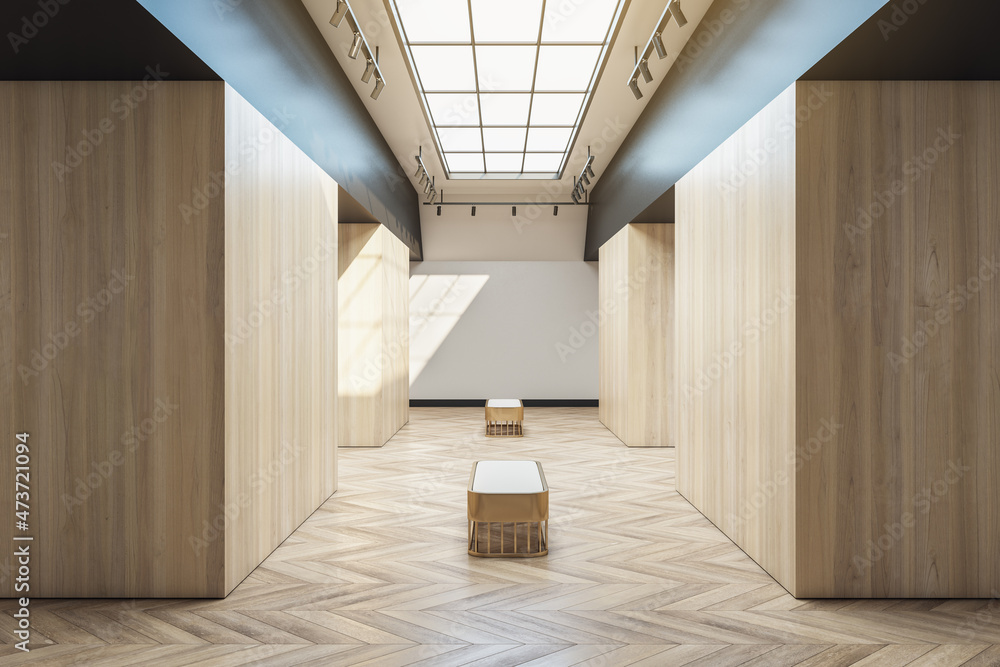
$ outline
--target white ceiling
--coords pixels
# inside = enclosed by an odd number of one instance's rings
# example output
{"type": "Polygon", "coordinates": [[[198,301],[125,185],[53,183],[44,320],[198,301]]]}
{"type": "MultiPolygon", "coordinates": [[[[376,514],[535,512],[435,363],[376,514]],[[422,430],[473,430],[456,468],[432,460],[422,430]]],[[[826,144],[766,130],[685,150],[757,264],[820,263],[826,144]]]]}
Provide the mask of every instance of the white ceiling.
{"type": "MultiPolygon", "coordinates": [[[[351,6],[369,45],[380,50],[379,66],[385,76],[386,86],[378,100],[369,99],[373,84],[360,81],[365,59],[350,60],[347,55],[353,35],[346,21],[337,29],[328,23],[336,5],[336,0],[302,0],[304,4],[409,178],[414,189],[418,190],[414,157],[423,146],[424,163],[447,201],[569,201],[574,178],[585,165],[589,144],[595,156],[593,168],[599,178],[687,41],[697,28],[712,0],[680,0],[689,22],[681,29],[671,20],[662,35],[668,56],[664,61],[652,56],[648,64],[654,79],[651,83],[639,82],[644,98],[635,100],[627,85],[635,63],[634,48],[645,46],[668,0],[628,0],[623,20],[561,180],[487,180],[445,179],[431,132],[412,80],[387,0],[351,0],[351,6]]],[[[561,0],[562,4],[572,6],[575,0],[561,0]]]]}

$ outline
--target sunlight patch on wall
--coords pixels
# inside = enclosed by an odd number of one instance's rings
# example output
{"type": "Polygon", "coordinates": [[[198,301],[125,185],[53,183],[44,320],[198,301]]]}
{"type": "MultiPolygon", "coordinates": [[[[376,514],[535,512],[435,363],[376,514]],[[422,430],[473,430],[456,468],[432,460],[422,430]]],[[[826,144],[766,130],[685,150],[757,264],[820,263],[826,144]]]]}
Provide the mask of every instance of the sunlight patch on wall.
{"type": "Polygon", "coordinates": [[[489,279],[489,275],[412,275],[409,282],[410,290],[410,385],[411,387],[489,279]]]}

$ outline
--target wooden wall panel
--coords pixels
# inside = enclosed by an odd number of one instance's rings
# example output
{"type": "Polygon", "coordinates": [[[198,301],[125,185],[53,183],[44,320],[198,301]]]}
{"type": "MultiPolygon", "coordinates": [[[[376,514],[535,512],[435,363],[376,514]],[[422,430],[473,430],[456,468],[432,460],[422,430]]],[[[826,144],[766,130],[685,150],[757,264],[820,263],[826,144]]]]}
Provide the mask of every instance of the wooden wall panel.
{"type": "Polygon", "coordinates": [[[602,423],[628,446],[673,446],[673,380],[674,293],[673,224],[629,224],[600,248],[599,275],[600,333],[599,344],[599,412],[602,423]]]}
{"type": "MultiPolygon", "coordinates": [[[[207,198],[196,219],[186,225],[179,211],[216,171],[224,168],[222,87],[213,82],[160,83],[150,89],[134,82],[0,82],[0,301],[0,436],[8,448],[14,432],[29,431],[33,458],[31,474],[32,597],[177,597],[222,595],[223,541],[214,539],[197,554],[188,539],[202,531],[205,509],[223,504],[223,199],[207,198]]],[[[12,493],[0,496],[2,560],[12,552],[12,493]]],[[[13,480],[10,456],[0,457],[2,479],[13,480]]],[[[0,584],[0,594],[11,595],[11,578],[0,584]]]]}
{"type": "Polygon", "coordinates": [[[599,248],[599,305],[601,312],[599,336],[599,417],[602,423],[623,442],[627,442],[628,368],[627,339],[628,325],[628,290],[625,281],[628,270],[628,228],[625,227],[599,248]]]}
{"type": "Polygon", "coordinates": [[[226,509],[212,508],[213,520],[225,515],[226,593],[230,591],[336,490],[337,314],[337,184],[239,95],[226,86],[226,164],[238,163],[242,167],[227,174],[226,203],[226,509]]]}
{"type": "Polygon", "coordinates": [[[409,267],[408,252],[404,245],[382,225],[368,223],[339,224],[340,246],[339,309],[340,357],[338,441],[342,447],[381,446],[408,421],[409,384],[408,312],[409,306],[409,267]]]}
{"type": "MultiPolygon", "coordinates": [[[[805,464],[799,475],[797,528],[799,557],[797,594],[810,596],[913,597],[987,597],[1000,588],[1000,450],[1000,387],[996,382],[1000,363],[1000,147],[1000,84],[993,82],[823,82],[832,95],[798,131],[798,278],[800,289],[798,367],[799,449],[814,435],[806,426],[826,417],[844,425],[805,464]]],[[[799,83],[799,98],[804,100],[810,87],[799,83]]]]}
{"type": "Polygon", "coordinates": [[[676,186],[676,366],[678,491],[790,591],[795,587],[794,461],[795,439],[795,227],[794,132],[795,90],[790,88],[682,179],[676,186]]]}

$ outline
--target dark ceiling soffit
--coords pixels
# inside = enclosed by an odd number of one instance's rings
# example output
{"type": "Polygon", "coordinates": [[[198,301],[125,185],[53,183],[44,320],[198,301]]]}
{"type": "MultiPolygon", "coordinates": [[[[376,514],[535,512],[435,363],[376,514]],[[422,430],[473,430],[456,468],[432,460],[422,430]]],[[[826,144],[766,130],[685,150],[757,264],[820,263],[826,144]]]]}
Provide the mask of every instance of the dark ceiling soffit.
{"type": "Polygon", "coordinates": [[[137,0],[219,74],[231,86],[332,177],[349,194],[409,247],[411,258],[419,259],[422,255],[417,194],[302,2],[257,2],[186,0],[137,0]]]}
{"type": "MultiPolygon", "coordinates": [[[[660,197],[683,176],[880,8],[883,0],[716,0],[624,141],[592,193],[584,259],[597,260],[599,247],[660,197]]],[[[630,95],[623,85],[623,96],[630,95]]]]}
{"type": "Polygon", "coordinates": [[[5,38],[0,51],[0,81],[141,81],[153,76],[176,81],[217,81],[221,78],[135,0],[103,0],[99,2],[19,0],[4,0],[0,5],[0,32],[5,38]]]}

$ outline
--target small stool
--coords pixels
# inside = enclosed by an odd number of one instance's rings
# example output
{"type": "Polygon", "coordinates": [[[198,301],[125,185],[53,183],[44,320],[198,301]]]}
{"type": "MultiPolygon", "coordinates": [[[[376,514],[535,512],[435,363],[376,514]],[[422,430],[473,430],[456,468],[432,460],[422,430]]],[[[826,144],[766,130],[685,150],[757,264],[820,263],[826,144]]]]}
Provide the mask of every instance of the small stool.
{"type": "Polygon", "coordinates": [[[536,557],[548,554],[548,516],[549,494],[541,464],[536,461],[478,461],[473,465],[468,489],[469,555],[484,557],[536,557]]]}
{"type": "Polygon", "coordinates": [[[523,437],[523,405],[520,399],[488,399],[485,407],[486,437],[523,437]]]}

